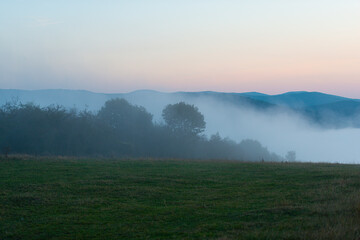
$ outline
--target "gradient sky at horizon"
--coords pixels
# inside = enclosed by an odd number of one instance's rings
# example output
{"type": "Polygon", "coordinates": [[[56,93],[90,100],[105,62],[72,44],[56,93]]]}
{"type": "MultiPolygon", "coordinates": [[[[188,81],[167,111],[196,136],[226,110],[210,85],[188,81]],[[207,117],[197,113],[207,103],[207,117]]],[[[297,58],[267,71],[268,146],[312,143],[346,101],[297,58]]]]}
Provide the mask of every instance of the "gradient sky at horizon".
{"type": "Polygon", "coordinates": [[[163,91],[198,91],[207,90],[231,92],[255,91],[273,94],[289,91],[318,91],[350,97],[360,98],[360,0],[250,0],[246,1],[200,0],[155,0],[151,1],[139,0],[85,0],[70,1],[40,0],[27,1],[12,0],[0,2],[0,88],[37,89],[62,88],[71,89],[83,89],[99,92],[125,92],[141,89],[151,89],[163,91]]]}

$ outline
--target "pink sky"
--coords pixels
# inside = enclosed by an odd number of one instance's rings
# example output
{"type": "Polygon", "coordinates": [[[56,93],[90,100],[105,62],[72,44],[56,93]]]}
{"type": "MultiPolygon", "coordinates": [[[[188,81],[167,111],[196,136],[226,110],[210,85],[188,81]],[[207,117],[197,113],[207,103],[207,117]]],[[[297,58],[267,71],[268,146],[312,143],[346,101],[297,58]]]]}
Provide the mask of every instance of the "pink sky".
{"type": "Polygon", "coordinates": [[[318,91],[351,97],[360,98],[360,2],[356,0],[343,1],[331,0],[299,1],[278,0],[272,1],[259,0],[247,1],[204,1],[176,0],[171,2],[163,0],[147,1],[89,1],[85,3],[42,1],[38,0],[26,2],[14,0],[0,2],[0,88],[38,89],[55,88],[84,89],[99,92],[125,92],[141,89],[151,89],[163,91],[198,91],[205,90],[235,92],[257,91],[272,94],[298,90],[318,91]]]}

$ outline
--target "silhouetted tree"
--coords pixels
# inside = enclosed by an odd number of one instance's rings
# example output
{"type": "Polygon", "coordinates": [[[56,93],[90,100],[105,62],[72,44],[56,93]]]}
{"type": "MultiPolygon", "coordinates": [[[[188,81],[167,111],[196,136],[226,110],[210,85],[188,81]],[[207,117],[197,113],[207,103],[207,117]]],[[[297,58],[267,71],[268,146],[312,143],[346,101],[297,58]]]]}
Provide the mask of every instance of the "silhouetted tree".
{"type": "Polygon", "coordinates": [[[137,154],[141,155],[148,150],[146,147],[149,140],[150,133],[152,129],[153,125],[152,120],[152,115],[146,111],[145,107],[141,107],[132,105],[124,99],[113,99],[106,102],[99,112],[98,115],[99,120],[108,126],[111,130],[121,141],[120,147],[129,154],[137,154]]]}
{"type": "Polygon", "coordinates": [[[274,161],[273,157],[270,152],[257,141],[255,140],[247,139],[240,142],[239,146],[242,157],[243,160],[248,161],[274,161]]]}
{"type": "Polygon", "coordinates": [[[248,161],[275,161],[280,159],[277,155],[272,154],[257,141],[247,140],[237,143],[227,138],[221,138],[219,134],[215,134],[208,139],[205,135],[200,135],[205,129],[204,117],[194,105],[190,105],[183,102],[167,105],[162,112],[166,125],[152,123],[152,115],[142,107],[132,105],[123,99],[114,99],[106,102],[103,108],[97,113],[86,111],[79,112],[74,109],[69,110],[59,106],[42,107],[32,104],[10,103],[0,108],[0,152],[6,155],[10,152],[16,154],[53,155],[92,156],[121,157],[125,156],[138,157],[163,157],[209,159],[209,158],[226,159],[234,159],[248,161]]]}
{"type": "Polygon", "coordinates": [[[174,104],[170,104],[165,107],[162,113],[162,115],[166,123],[170,130],[178,134],[191,135],[197,135],[201,133],[205,130],[206,124],[204,120],[204,116],[199,112],[198,108],[193,105],[187,104],[183,102],[181,102],[174,104]]]}
{"type": "Polygon", "coordinates": [[[151,127],[152,123],[152,115],[146,111],[146,109],[142,107],[132,105],[124,99],[113,99],[106,102],[104,107],[102,107],[98,114],[98,117],[112,128],[119,131],[126,132],[130,130],[134,130],[138,131],[146,129],[151,127]]]}

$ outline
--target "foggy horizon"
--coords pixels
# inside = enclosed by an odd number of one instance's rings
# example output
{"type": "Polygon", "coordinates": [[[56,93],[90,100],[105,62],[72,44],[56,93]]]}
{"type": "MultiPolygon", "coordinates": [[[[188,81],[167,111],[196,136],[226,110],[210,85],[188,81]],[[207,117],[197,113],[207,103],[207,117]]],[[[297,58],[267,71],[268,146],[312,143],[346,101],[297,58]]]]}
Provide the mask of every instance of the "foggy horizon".
{"type": "MultiPolygon", "coordinates": [[[[104,98],[91,98],[79,95],[75,92],[72,96],[60,94],[65,90],[55,91],[58,95],[45,95],[40,97],[36,92],[32,95],[31,101],[22,101],[22,103],[32,102],[36,105],[39,104],[43,107],[53,104],[58,104],[71,109],[75,107],[79,110],[88,109],[96,114],[100,109],[106,100],[114,98],[124,98],[132,104],[143,107],[152,115],[154,124],[163,124],[162,111],[167,104],[175,104],[182,101],[189,104],[194,104],[204,116],[207,125],[204,132],[208,138],[218,132],[222,138],[228,138],[237,142],[249,139],[258,141],[270,151],[284,157],[288,151],[296,151],[298,161],[308,162],[359,163],[360,152],[356,139],[360,138],[360,112],[349,118],[343,117],[337,113],[324,113],[325,119],[330,118],[323,123],[313,120],[295,107],[283,105],[288,103],[286,99],[280,104],[267,109],[257,108],[257,102],[243,103],[222,97],[214,98],[219,95],[210,96],[194,93],[190,95],[186,92],[165,93],[150,91],[139,91],[120,95],[108,96],[104,98]],[[61,102],[62,100],[69,98],[68,105],[61,102]]],[[[334,103],[341,101],[335,98],[334,103]]],[[[4,103],[4,99],[0,99],[4,103]]]]}
{"type": "Polygon", "coordinates": [[[339,95],[335,93],[317,91],[317,90],[312,91],[308,90],[295,90],[275,92],[264,92],[253,90],[245,91],[241,92],[235,91],[224,91],[210,90],[202,89],[190,91],[186,91],[181,89],[170,91],[161,90],[157,89],[152,89],[142,88],[126,91],[99,91],[86,89],[76,88],[0,88],[0,90],[9,90],[32,91],[45,91],[50,90],[48,91],[55,90],[84,91],[99,94],[125,94],[144,91],[152,91],[162,93],[183,93],[181,92],[195,93],[208,92],[237,94],[252,93],[257,93],[272,96],[280,95],[290,93],[299,93],[303,92],[310,93],[320,93],[328,95],[332,95],[356,100],[360,99],[360,98],[344,95],[339,95]]]}
{"type": "Polygon", "coordinates": [[[359,138],[360,120],[360,45],[359,22],[360,2],[356,0],[342,2],[334,0],[300,1],[279,0],[275,1],[256,0],[252,1],[189,1],[177,0],[135,1],[115,0],[78,2],[37,0],[33,1],[12,0],[0,2],[0,86],[2,90],[1,103],[17,99],[41,105],[61,104],[66,108],[90,109],[94,114],[108,101],[111,94],[122,96],[131,104],[142,106],[154,116],[154,121],[162,121],[161,112],[166,105],[182,101],[196,105],[204,115],[208,124],[206,131],[210,135],[218,132],[223,136],[239,141],[249,138],[259,141],[273,151],[285,156],[286,151],[296,150],[300,160],[307,161],[346,161],[360,161],[355,144],[359,138]],[[2,89],[45,91],[41,96],[25,93],[21,97],[2,89]],[[224,96],[189,96],[185,94],[210,91],[224,94],[224,96]],[[95,94],[71,94],[67,90],[88,91],[95,94]],[[344,160],[334,151],[338,147],[347,154],[344,160]],[[306,91],[307,96],[295,97],[290,93],[306,91]],[[145,91],[155,91],[166,94],[156,97],[145,91]],[[249,96],[254,92],[266,94],[268,96],[249,96]],[[67,95],[62,95],[55,90],[63,90],[67,95]],[[325,154],[327,148],[335,152],[325,154]],[[174,96],[183,92],[185,96],[174,96]],[[53,90],[54,95],[45,92],[53,90]],[[235,97],[230,93],[237,93],[235,97]]]}

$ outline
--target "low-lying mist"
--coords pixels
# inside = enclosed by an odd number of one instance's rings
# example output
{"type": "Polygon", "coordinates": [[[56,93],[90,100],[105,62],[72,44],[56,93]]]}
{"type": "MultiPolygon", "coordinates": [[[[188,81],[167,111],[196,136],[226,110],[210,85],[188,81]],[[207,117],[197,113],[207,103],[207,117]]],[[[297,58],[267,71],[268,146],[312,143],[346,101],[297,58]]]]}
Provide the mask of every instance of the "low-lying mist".
{"type": "Polygon", "coordinates": [[[164,97],[160,99],[152,99],[149,97],[126,99],[135,104],[143,106],[154,115],[154,121],[162,122],[161,112],[166,104],[171,104],[182,101],[196,105],[204,116],[207,124],[205,133],[209,136],[218,132],[223,137],[228,137],[236,141],[240,141],[246,139],[253,139],[259,141],[272,152],[285,156],[288,151],[296,151],[297,161],[312,162],[353,163],[360,163],[360,148],[357,143],[360,138],[360,129],[356,128],[334,129],[327,129],[310,122],[303,116],[290,110],[281,109],[261,110],[256,110],[252,107],[246,106],[239,107],[228,103],[219,101],[206,97],[198,97],[194,98],[179,95],[175,97],[164,97]]]}

